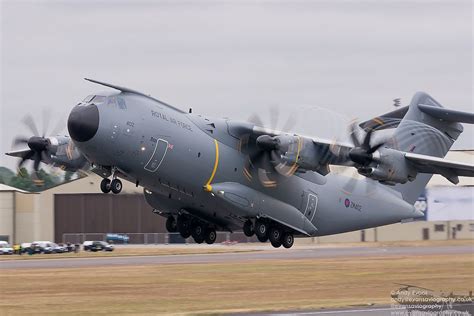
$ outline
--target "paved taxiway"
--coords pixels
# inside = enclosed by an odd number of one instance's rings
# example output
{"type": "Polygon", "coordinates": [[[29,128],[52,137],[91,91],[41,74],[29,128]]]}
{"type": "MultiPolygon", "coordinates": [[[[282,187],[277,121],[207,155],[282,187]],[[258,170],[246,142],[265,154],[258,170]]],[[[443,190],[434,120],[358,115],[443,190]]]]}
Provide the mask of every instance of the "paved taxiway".
{"type": "MultiPolygon", "coordinates": [[[[296,311],[286,312],[264,313],[260,313],[230,314],[230,316],[264,316],[268,315],[275,316],[291,316],[295,315],[304,316],[319,316],[317,315],[332,316],[344,315],[357,316],[372,315],[383,316],[410,315],[407,309],[402,306],[381,306],[377,307],[373,306],[369,306],[365,307],[359,307],[340,309],[319,310],[311,311],[296,311]]],[[[474,312],[474,304],[468,304],[466,305],[453,305],[449,310],[452,312],[444,311],[446,315],[472,315],[474,312]]],[[[430,313],[421,309],[411,314],[418,312],[421,315],[435,315],[434,313],[430,313]]]]}
{"type": "Polygon", "coordinates": [[[260,260],[273,260],[278,259],[283,260],[312,259],[324,258],[378,256],[395,256],[406,255],[457,254],[474,253],[474,246],[426,246],[386,247],[388,248],[376,247],[318,248],[296,248],[289,250],[283,249],[279,249],[234,253],[200,254],[167,255],[147,256],[98,257],[92,258],[76,258],[26,259],[0,261],[0,269],[37,268],[72,268],[106,266],[172,264],[205,263],[246,262],[260,260]]]}

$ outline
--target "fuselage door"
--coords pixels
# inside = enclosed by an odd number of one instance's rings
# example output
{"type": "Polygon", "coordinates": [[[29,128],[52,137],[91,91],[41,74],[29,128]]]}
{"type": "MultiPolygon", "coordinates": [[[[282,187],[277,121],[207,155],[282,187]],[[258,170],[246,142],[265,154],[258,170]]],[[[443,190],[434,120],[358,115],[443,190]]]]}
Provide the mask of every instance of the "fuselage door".
{"type": "Polygon", "coordinates": [[[306,218],[311,222],[312,222],[317,211],[318,199],[317,195],[313,192],[309,191],[305,191],[304,194],[303,198],[302,211],[306,218]]]}
{"type": "Polygon", "coordinates": [[[149,160],[145,166],[144,169],[151,172],[155,172],[160,166],[163,161],[168,149],[168,141],[163,139],[158,139],[152,138],[152,143],[153,141],[154,145],[153,153],[149,160]]]}

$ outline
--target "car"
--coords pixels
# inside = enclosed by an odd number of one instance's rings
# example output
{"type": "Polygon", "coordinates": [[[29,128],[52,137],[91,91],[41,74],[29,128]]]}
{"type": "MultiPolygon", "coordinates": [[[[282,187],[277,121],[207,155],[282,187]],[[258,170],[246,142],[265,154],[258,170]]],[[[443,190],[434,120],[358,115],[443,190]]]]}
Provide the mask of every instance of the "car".
{"type": "Polygon", "coordinates": [[[35,254],[41,253],[41,248],[37,245],[33,245],[33,243],[22,243],[20,244],[21,248],[21,251],[22,253],[35,254]]]}
{"type": "Polygon", "coordinates": [[[91,245],[92,245],[94,241],[84,241],[83,244],[83,250],[86,251],[91,250],[89,249],[91,245]]]}
{"type": "Polygon", "coordinates": [[[4,241],[0,241],[0,255],[12,255],[14,251],[12,247],[7,243],[9,242],[4,241]]]}
{"type": "Polygon", "coordinates": [[[50,241],[34,241],[31,245],[31,247],[33,251],[33,253],[40,253],[49,254],[54,253],[58,251],[57,245],[54,243],[50,241]]]}
{"type": "Polygon", "coordinates": [[[114,249],[113,245],[108,244],[107,242],[101,241],[95,241],[89,246],[89,250],[94,252],[101,251],[113,251],[114,249]]]}
{"type": "Polygon", "coordinates": [[[116,244],[127,244],[129,241],[130,237],[126,235],[121,234],[117,234],[109,233],[110,234],[106,234],[106,241],[110,243],[111,242],[115,243],[116,244]]]}

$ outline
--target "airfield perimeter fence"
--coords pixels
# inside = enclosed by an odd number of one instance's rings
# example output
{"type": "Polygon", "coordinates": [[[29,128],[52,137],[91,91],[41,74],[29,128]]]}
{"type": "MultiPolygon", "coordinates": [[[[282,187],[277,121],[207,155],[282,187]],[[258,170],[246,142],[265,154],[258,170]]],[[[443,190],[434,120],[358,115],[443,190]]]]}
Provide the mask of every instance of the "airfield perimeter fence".
{"type": "MultiPolygon", "coordinates": [[[[112,233],[115,235],[127,236],[129,238],[127,242],[115,241],[114,239],[113,243],[120,244],[190,244],[195,243],[192,237],[185,239],[181,237],[179,233],[112,233]]],[[[62,236],[62,242],[65,243],[81,244],[85,241],[108,241],[107,237],[108,233],[64,233],[62,236]]],[[[250,237],[245,236],[243,232],[236,232],[232,233],[228,232],[217,232],[217,238],[215,243],[239,243],[256,242],[257,240],[256,236],[250,237]]]]}

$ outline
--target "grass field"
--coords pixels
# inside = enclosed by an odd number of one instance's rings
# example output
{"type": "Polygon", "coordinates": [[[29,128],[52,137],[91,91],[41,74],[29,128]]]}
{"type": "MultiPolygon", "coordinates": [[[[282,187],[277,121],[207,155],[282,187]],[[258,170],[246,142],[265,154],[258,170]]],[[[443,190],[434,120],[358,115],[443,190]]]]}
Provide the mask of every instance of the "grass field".
{"type": "Polygon", "coordinates": [[[407,283],[436,290],[466,293],[474,288],[474,258],[472,254],[455,255],[444,255],[371,257],[305,260],[286,260],[208,264],[185,264],[81,268],[0,270],[0,314],[104,314],[201,314],[272,310],[288,310],[374,304],[390,304],[390,291],[400,288],[394,283],[407,283]]]}

